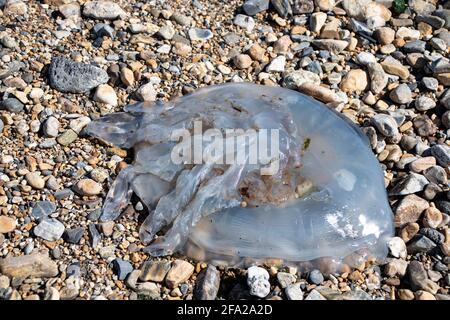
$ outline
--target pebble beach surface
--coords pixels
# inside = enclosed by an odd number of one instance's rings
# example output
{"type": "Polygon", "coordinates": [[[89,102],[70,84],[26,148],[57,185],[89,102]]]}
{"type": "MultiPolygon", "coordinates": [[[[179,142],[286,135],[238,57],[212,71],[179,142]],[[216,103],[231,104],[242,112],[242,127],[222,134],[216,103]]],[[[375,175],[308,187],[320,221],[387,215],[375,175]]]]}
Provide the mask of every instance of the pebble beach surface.
{"type": "Polygon", "coordinates": [[[436,0],[261,0],[196,0],[104,1],[44,0],[40,1],[0,0],[0,300],[56,300],[91,299],[100,300],[173,299],[371,300],[450,300],[450,194],[448,182],[450,159],[450,3],[436,0]],[[373,151],[384,171],[385,183],[395,220],[396,236],[388,243],[389,255],[384,261],[366,261],[355,269],[345,268],[342,272],[306,271],[270,264],[243,269],[217,267],[176,255],[163,258],[151,258],[143,252],[138,230],[147,210],[135,200],[126,209],[123,217],[113,222],[98,221],[105,196],[117,173],[133,159],[130,151],[109,146],[85,135],[83,130],[93,119],[122,109],[125,105],[139,101],[169,100],[208,85],[243,81],[293,89],[312,96],[340,112],[359,125],[368,137],[373,151]]]}

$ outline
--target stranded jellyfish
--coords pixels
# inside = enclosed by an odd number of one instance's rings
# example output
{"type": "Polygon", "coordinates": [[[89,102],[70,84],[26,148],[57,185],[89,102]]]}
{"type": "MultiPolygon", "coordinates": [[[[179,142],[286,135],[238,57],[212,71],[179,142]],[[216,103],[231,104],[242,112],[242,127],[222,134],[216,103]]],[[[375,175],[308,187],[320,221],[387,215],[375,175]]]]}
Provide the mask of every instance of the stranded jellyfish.
{"type": "Polygon", "coordinates": [[[148,209],[148,215],[140,228],[140,238],[147,246],[144,250],[155,257],[179,252],[196,259],[229,266],[240,266],[257,262],[276,261],[306,266],[325,261],[337,266],[343,262],[354,266],[369,257],[382,258],[388,253],[386,243],[393,234],[393,217],[388,201],[380,166],[369,147],[365,135],[350,121],[325,105],[298,92],[282,88],[240,83],[211,86],[166,103],[159,102],[152,104],[140,103],[129,106],[122,112],[109,114],[91,123],[87,129],[87,133],[115,146],[134,149],[134,162],[121,171],[111,186],[105,201],[100,220],[105,221],[117,219],[134,193],[148,209]]]}

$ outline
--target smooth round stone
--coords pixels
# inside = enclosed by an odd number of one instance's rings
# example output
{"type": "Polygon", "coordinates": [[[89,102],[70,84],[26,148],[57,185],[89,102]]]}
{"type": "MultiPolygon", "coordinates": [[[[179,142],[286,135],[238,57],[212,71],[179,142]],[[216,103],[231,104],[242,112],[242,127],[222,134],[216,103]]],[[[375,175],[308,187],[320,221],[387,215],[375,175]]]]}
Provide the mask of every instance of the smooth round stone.
{"type": "Polygon", "coordinates": [[[12,218],[5,216],[0,216],[0,234],[8,233],[14,231],[16,227],[16,220],[12,218]]]}
{"type": "Polygon", "coordinates": [[[76,185],[76,190],[80,195],[87,196],[92,196],[97,195],[102,192],[102,186],[98,183],[91,179],[81,179],[76,185]]]}

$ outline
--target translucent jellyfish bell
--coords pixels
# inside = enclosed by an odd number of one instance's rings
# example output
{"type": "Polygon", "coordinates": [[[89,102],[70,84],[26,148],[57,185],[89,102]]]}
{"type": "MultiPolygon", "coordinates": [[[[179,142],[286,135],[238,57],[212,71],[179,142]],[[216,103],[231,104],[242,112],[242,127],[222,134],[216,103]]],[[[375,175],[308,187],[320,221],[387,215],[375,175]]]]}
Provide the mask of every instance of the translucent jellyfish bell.
{"type": "MultiPolygon", "coordinates": [[[[112,220],[118,217],[134,192],[149,209],[149,214],[140,231],[141,240],[148,244],[146,251],[156,256],[181,252],[193,258],[231,266],[274,260],[318,267],[312,262],[331,261],[337,266],[342,262],[358,264],[361,257],[384,258],[387,253],[387,241],[393,234],[393,216],[387,198],[381,168],[369,147],[366,137],[358,128],[342,116],[318,101],[292,90],[242,83],[208,87],[165,104],[159,103],[151,106],[139,104],[128,107],[125,112],[108,115],[93,122],[87,128],[88,133],[114,145],[136,149],[135,162],[120,173],[111,187],[104,205],[102,220],[112,220]],[[279,134],[278,171],[270,177],[260,176],[262,164],[220,164],[214,163],[174,164],[169,155],[176,143],[170,137],[175,129],[185,129],[194,134],[195,120],[203,125],[202,134],[209,128],[226,129],[277,129],[279,134]]],[[[243,139],[240,148],[250,148],[251,141],[243,139]]],[[[202,142],[203,147],[208,148],[208,142],[202,142]]]]}

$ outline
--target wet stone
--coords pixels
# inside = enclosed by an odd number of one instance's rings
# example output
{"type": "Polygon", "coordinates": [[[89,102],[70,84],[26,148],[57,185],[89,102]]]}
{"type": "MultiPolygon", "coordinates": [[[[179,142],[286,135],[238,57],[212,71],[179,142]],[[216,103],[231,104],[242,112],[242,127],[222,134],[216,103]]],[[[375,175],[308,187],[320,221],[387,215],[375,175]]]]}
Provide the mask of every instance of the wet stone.
{"type": "Polygon", "coordinates": [[[308,278],[310,282],[317,285],[321,284],[324,280],[324,278],[322,274],[319,270],[312,270],[309,274],[308,278]]]}

